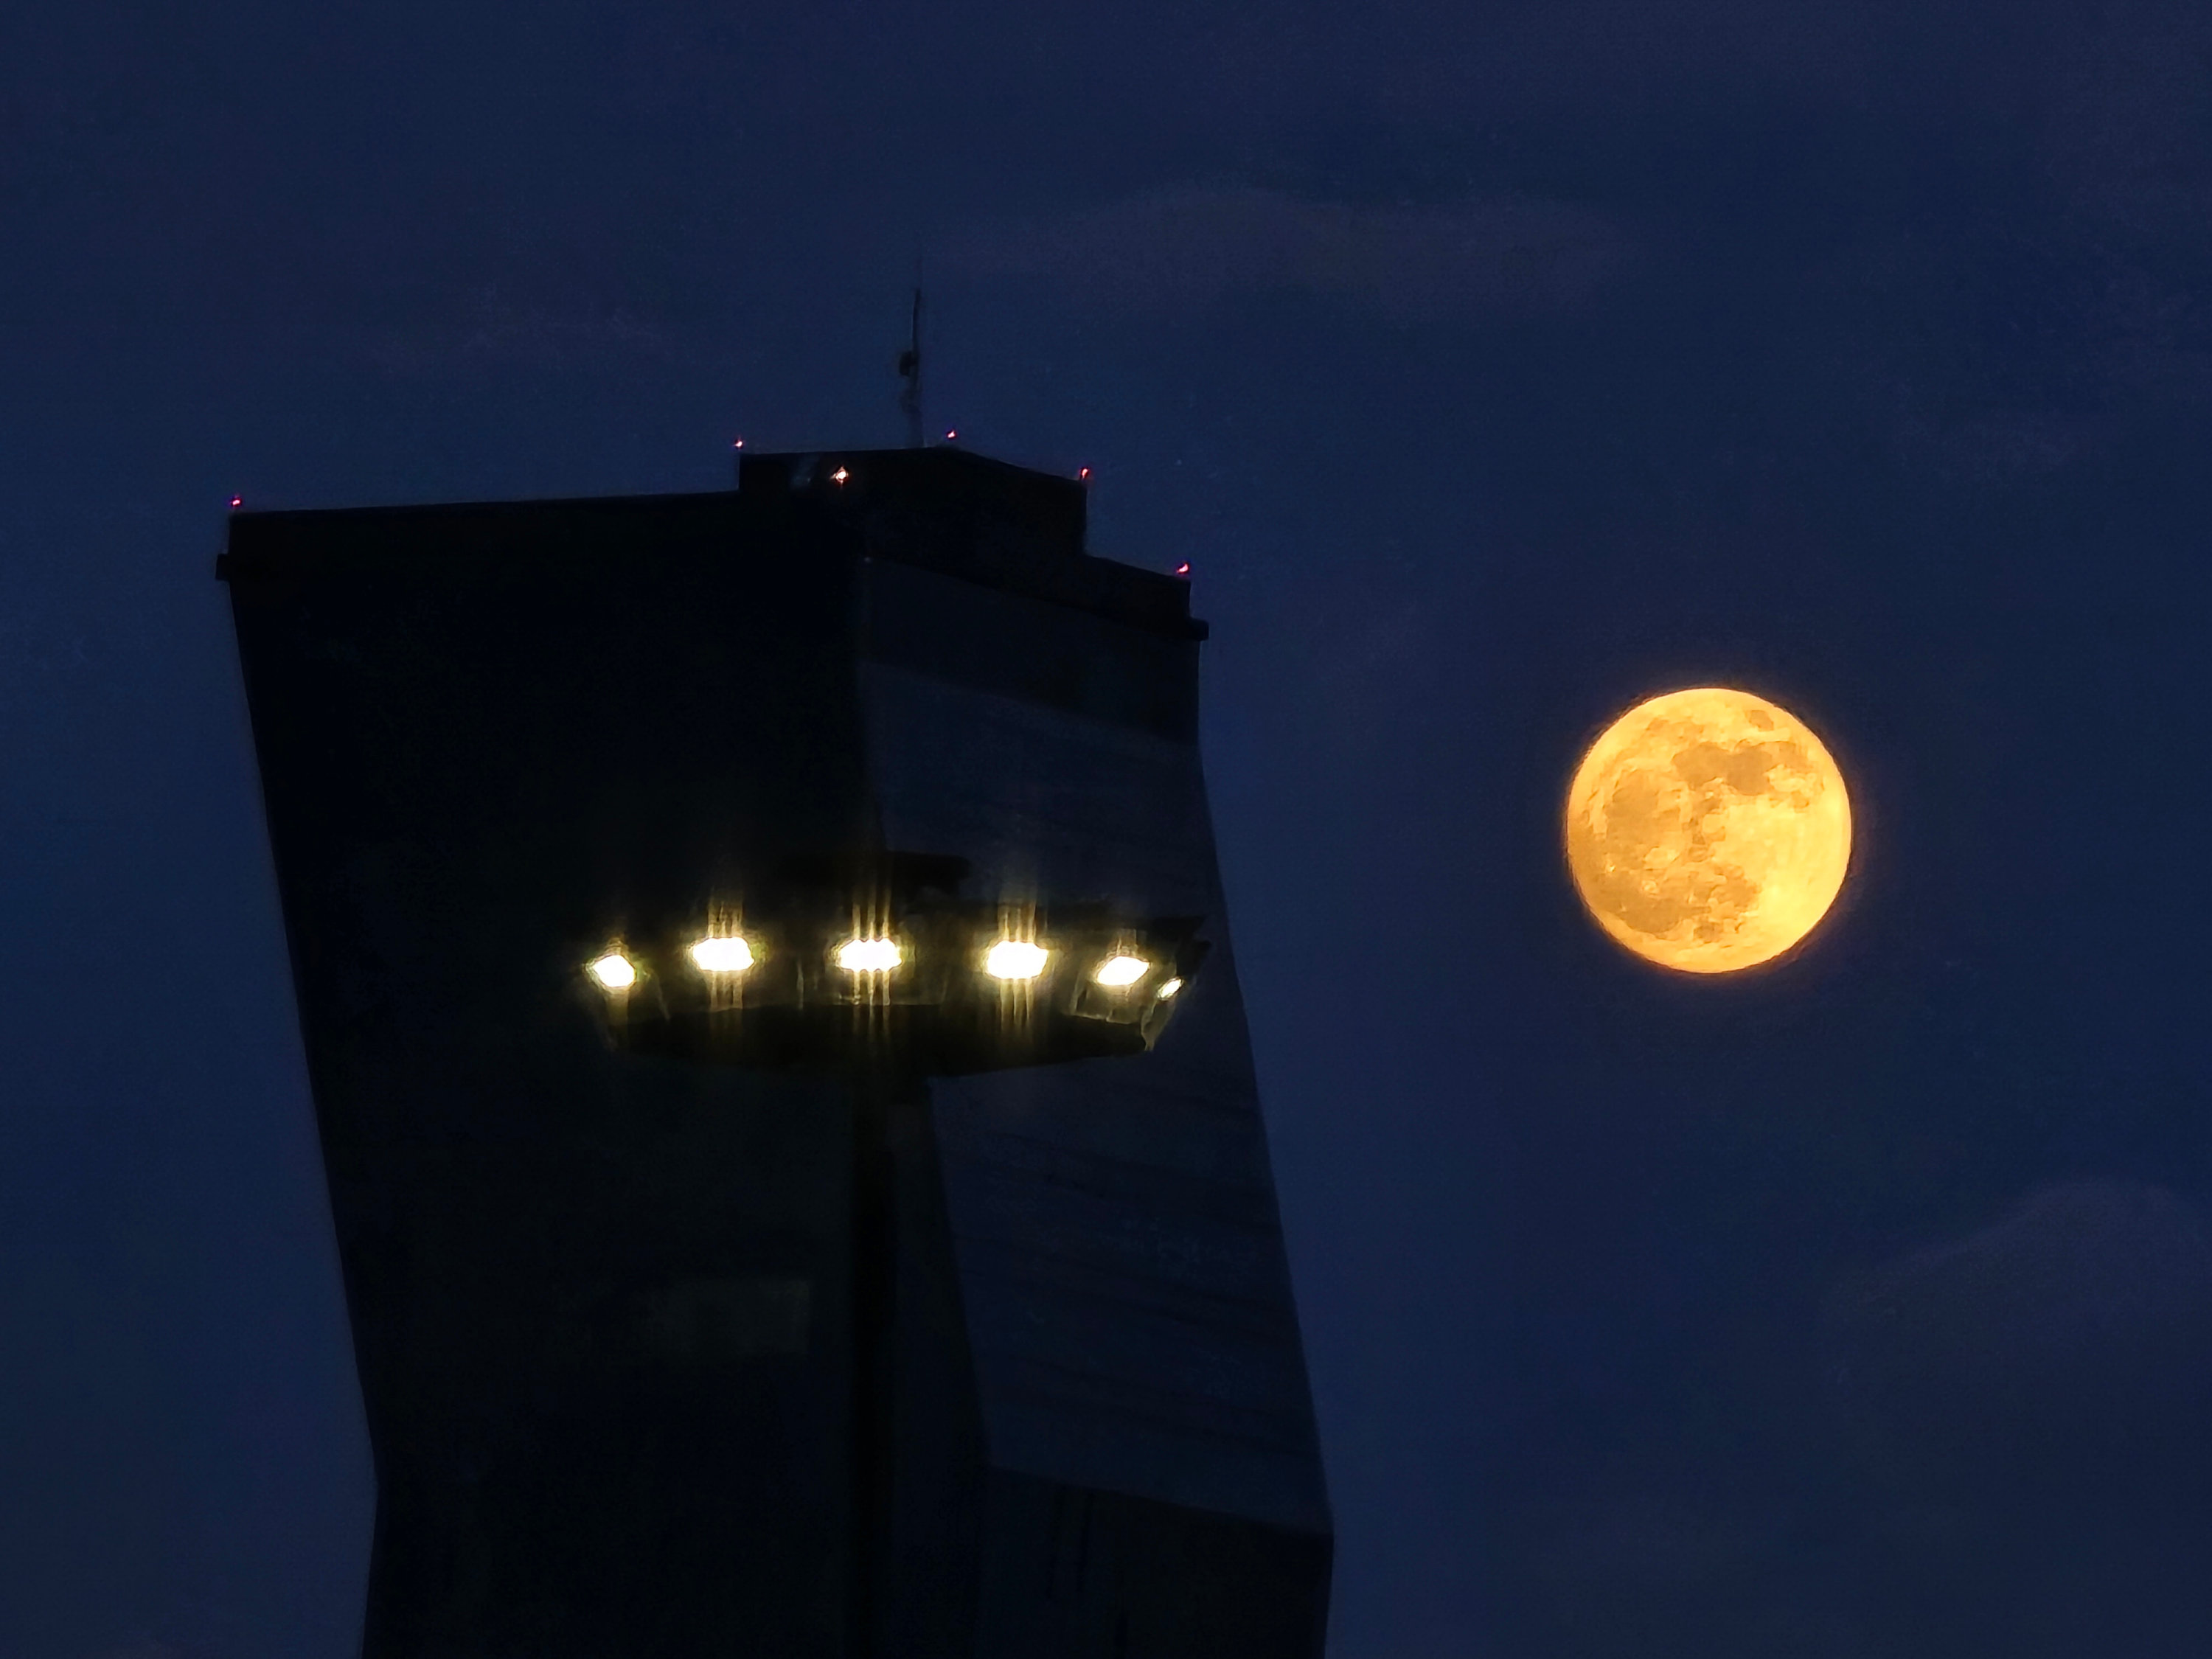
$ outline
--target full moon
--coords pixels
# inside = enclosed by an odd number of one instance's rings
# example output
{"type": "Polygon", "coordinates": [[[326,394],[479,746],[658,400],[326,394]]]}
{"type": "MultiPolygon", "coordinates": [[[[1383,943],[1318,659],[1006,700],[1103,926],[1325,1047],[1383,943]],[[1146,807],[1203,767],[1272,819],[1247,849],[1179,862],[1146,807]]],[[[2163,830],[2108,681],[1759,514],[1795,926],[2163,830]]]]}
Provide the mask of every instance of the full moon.
{"type": "Polygon", "coordinates": [[[1829,751],[1800,720],[1774,704],[1739,690],[1705,687],[1657,696],[1620,715],[1593,744],[1573,776],[1565,807],[1566,864],[1581,897],[1600,927],[1626,948],[1660,965],[1690,973],[1723,974],[1767,961],[1798,944],[1823,917],[1841,889],[1850,857],[1850,812],[1843,779],[1829,751]]]}

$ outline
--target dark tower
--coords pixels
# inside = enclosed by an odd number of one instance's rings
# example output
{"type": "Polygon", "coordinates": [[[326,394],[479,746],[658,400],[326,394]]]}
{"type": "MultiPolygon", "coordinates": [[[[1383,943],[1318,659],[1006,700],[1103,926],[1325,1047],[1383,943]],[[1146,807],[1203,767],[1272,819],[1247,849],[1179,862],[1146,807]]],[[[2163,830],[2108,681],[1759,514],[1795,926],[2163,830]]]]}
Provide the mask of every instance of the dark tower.
{"type": "Polygon", "coordinates": [[[225,556],[379,1484],[364,1659],[1310,1659],[1322,1651],[1331,1552],[1329,1516],[1195,742],[1199,641],[1183,582],[1088,556],[1081,485],[948,448],[746,457],[735,494],[234,515],[225,556]]]}

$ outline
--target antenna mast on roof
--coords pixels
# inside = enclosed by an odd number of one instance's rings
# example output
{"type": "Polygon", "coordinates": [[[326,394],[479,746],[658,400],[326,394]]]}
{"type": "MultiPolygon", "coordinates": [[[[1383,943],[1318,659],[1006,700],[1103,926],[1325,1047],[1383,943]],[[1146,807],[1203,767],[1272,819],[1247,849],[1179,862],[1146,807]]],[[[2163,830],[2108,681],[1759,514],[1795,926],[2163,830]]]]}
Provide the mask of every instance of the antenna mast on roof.
{"type": "Polygon", "coordinates": [[[899,404],[908,418],[908,447],[919,448],[924,446],[921,401],[921,364],[920,332],[922,298],[920,283],[921,263],[918,257],[916,264],[916,282],[913,293],[910,345],[897,358],[897,370],[905,381],[899,396],[899,404]]]}

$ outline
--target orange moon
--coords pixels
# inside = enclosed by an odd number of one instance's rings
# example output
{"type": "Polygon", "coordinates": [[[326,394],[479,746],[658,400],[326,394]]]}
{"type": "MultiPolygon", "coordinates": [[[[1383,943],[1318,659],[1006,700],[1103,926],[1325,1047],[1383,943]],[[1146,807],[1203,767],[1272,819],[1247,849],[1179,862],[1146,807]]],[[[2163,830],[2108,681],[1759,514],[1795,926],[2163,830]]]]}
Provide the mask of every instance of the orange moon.
{"type": "Polygon", "coordinates": [[[1682,972],[1719,975],[1762,963],[1796,945],[1822,919],[1840,890],[1849,863],[1852,824],[1847,792],[1833,757],[1802,722],[1777,705],[1740,690],[1702,687],[1657,696],[1620,715],[1590,747],[1571,782],[1564,811],[1566,863],[1580,896],[1596,923],[1618,943],[1645,959],[1682,972]]]}

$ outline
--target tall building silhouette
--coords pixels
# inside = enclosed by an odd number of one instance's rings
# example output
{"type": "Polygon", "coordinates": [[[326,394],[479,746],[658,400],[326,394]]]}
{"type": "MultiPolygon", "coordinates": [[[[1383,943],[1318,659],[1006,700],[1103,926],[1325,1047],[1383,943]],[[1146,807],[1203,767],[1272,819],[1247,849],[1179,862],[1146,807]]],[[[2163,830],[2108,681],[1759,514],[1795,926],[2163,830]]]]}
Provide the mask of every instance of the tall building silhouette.
{"type": "Polygon", "coordinates": [[[1327,1498],[1196,744],[1200,641],[1183,581],[1089,556],[1082,485],[946,447],[746,457],[735,493],[234,515],[224,555],[378,1482],[364,1659],[1269,1659],[1321,1654],[1332,1547],[1327,1498]]]}

